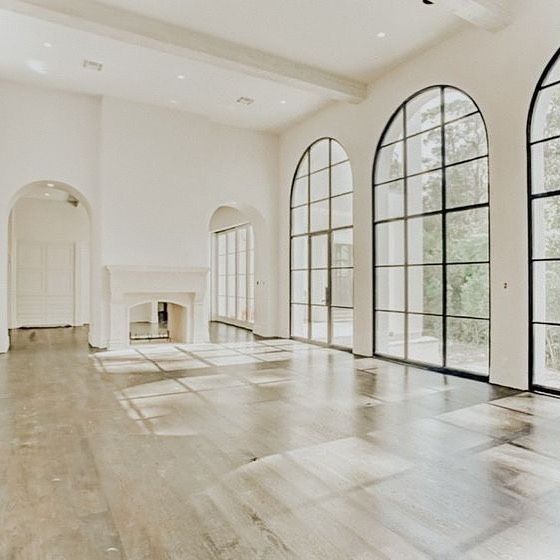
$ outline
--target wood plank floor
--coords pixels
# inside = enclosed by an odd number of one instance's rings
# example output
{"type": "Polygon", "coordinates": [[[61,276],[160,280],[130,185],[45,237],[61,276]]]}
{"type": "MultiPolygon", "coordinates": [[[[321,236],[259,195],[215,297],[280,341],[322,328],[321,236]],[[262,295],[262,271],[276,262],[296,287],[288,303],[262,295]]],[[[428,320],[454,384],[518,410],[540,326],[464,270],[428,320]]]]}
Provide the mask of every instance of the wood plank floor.
{"type": "Polygon", "coordinates": [[[283,559],[421,559],[558,560],[560,551],[560,400],[521,393],[476,382],[369,360],[356,360],[349,354],[286,341],[254,342],[248,332],[220,327],[214,331],[214,345],[139,346],[128,352],[89,354],[85,329],[58,329],[14,332],[13,351],[0,357],[0,560],[78,560],[126,558],[130,560],[283,559]]]}

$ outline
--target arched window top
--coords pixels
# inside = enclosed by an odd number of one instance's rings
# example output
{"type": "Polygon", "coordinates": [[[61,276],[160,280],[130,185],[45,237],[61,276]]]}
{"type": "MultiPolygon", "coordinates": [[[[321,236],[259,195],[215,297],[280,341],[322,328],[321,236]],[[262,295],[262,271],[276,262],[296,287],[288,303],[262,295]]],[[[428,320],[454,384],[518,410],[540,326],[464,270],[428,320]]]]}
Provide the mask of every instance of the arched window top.
{"type": "Polygon", "coordinates": [[[477,105],[468,95],[453,87],[440,85],[424,89],[406,100],[391,117],[380,139],[374,166],[375,299],[375,354],[439,368],[488,377],[489,365],[489,249],[488,142],[485,124],[477,105]]]}
{"type": "Polygon", "coordinates": [[[560,297],[560,159],[560,50],[545,69],[534,95],[528,122],[529,161],[530,249],[530,274],[529,278],[531,289],[530,322],[530,354],[532,358],[532,366],[530,372],[530,388],[560,394],[560,316],[558,312],[560,297]]]}
{"type": "Polygon", "coordinates": [[[322,199],[352,191],[353,187],[351,170],[348,156],[342,145],[332,138],[323,138],[314,142],[304,153],[297,167],[291,193],[291,208],[322,199]],[[328,180],[329,168],[333,174],[332,188],[330,193],[328,180]],[[316,179],[324,178],[325,180],[314,181],[310,182],[306,179],[311,175],[316,175],[316,179]],[[312,190],[308,189],[309,182],[312,190]]]}

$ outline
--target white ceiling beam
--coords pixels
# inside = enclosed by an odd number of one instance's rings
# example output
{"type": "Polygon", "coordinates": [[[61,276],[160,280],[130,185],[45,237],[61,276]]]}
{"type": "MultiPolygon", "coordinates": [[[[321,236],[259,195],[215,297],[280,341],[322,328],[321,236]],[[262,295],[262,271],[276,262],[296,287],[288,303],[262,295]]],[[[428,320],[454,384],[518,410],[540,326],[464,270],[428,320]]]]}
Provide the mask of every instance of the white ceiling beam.
{"type": "Polygon", "coordinates": [[[490,31],[497,31],[506,27],[513,21],[513,0],[434,0],[435,4],[444,8],[474,25],[490,31]]]}
{"type": "Polygon", "coordinates": [[[331,99],[356,103],[364,100],[367,94],[367,85],[316,68],[257,50],[128,11],[104,5],[93,0],[0,0],[0,8],[121,41],[221,67],[321,94],[331,99]]]}

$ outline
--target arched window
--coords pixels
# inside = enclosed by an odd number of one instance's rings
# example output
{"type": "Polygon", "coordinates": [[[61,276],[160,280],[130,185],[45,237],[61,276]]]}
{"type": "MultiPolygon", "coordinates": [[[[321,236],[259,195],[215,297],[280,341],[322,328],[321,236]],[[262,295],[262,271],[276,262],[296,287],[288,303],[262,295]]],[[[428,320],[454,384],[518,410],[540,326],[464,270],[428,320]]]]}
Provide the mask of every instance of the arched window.
{"type": "Polygon", "coordinates": [[[532,357],[530,386],[534,389],[545,389],[552,392],[560,393],[560,71],[560,50],[547,68],[539,83],[533,99],[528,126],[529,157],[530,253],[530,316],[531,326],[530,353],[532,357]]]}
{"type": "Polygon", "coordinates": [[[302,156],[294,177],[291,196],[291,289],[290,304],[292,337],[341,348],[352,348],[353,340],[353,229],[352,194],[353,188],[352,173],[347,154],[340,144],[332,139],[325,138],[317,141],[302,156]]]}
{"type": "Polygon", "coordinates": [[[374,172],[375,302],[375,354],[447,371],[456,371],[486,377],[489,373],[489,201],[487,132],[481,113],[470,97],[453,87],[437,86],[421,91],[405,102],[396,112],[385,129],[377,150],[374,172]]]}

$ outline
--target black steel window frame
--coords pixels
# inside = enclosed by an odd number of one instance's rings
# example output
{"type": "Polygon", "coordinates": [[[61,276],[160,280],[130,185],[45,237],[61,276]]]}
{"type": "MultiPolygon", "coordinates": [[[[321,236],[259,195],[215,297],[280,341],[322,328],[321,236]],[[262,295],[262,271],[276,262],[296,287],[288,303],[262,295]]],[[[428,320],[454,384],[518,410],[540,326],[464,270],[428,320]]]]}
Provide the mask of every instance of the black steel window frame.
{"type": "Polygon", "coordinates": [[[534,258],[533,209],[534,202],[543,199],[560,196],[560,189],[548,191],[533,193],[533,146],[560,139],[560,135],[555,135],[533,141],[532,136],[533,121],[538,105],[541,93],[546,90],[560,85],[560,80],[553,81],[545,85],[546,80],[556,65],[560,63],[560,48],[547,64],[538,82],[532,97],[528,116],[526,134],[527,160],[527,182],[528,202],[527,206],[528,216],[528,279],[529,337],[528,356],[529,390],[533,392],[544,393],[560,396],[560,389],[549,387],[536,383],[534,367],[535,361],[535,350],[534,329],[535,325],[552,326],[560,326],[553,322],[536,321],[534,317],[534,263],[545,262],[560,262],[560,258],[534,258]]]}
{"type": "Polygon", "coordinates": [[[338,227],[332,227],[332,201],[338,198],[349,195],[353,197],[353,174],[352,178],[352,189],[339,194],[332,195],[332,169],[344,164],[348,164],[351,170],[350,161],[344,148],[337,140],[331,137],[321,137],[316,140],[305,150],[297,164],[292,181],[290,196],[290,225],[289,274],[289,309],[290,339],[310,343],[319,346],[346,351],[352,351],[352,347],[332,344],[332,308],[354,310],[354,306],[332,305],[332,272],[336,270],[351,270],[354,284],[354,250],[352,260],[352,267],[333,266],[332,259],[332,236],[338,231],[349,231],[354,232],[353,217],[350,225],[345,225],[338,227]],[[325,306],[327,310],[327,323],[328,327],[327,342],[322,342],[311,338],[312,308],[312,270],[327,270],[329,291],[328,300],[325,306]],[[326,268],[312,268],[312,238],[321,235],[326,235],[328,242],[328,260],[326,268]],[[311,208],[312,204],[327,201],[329,202],[328,220],[329,224],[328,228],[315,231],[311,231],[311,208]],[[307,324],[308,334],[307,338],[292,335],[292,305],[299,305],[307,307],[307,324]],[[307,271],[307,303],[303,304],[292,300],[292,272],[307,271]],[[329,164],[322,168],[311,171],[311,154],[312,148],[321,142],[329,142],[329,164]],[[311,176],[328,170],[328,197],[311,200],[311,176]],[[307,238],[307,268],[293,268],[293,240],[299,238],[307,238]],[[293,210],[307,207],[307,232],[293,234],[293,210]],[[300,204],[292,204],[296,180],[307,178],[307,202],[300,204]],[[337,144],[346,155],[346,159],[332,163],[333,143],[337,144]],[[300,174],[301,167],[307,156],[307,173],[300,174]]]}
{"type": "Polygon", "coordinates": [[[410,96],[394,111],[384,129],[376,148],[372,171],[372,245],[374,253],[373,266],[373,356],[387,361],[451,375],[489,382],[489,373],[485,375],[454,367],[447,367],[447,319],[486,321],[488,325],[488,373],[491,366],[491,297],[490,276],[491,270],[490,215],[490,182],[489,171],[490,149],[487,126],[481,110],[477,103],[465,91],[450,85],[440,84],[423,88],[410,96]],[[447,216],[451,213],[487,207],[488,217],[488,260],[463,262],[447,262],[447,216]],[[447,313],[448,284],[447,279],[448,267],[478,264],[487,265],[489,281],[488,292],[488,318],[453,315],[447,313]],[[446,188],[447,170],[459,165],[464,165],[478,160],[486,160],[488,165],[488,186],[486,202],[463,206],[447,208],[446,199],[446,188]],[[408,359],[408,326],[407,315],[439,317],[442,321],[442,366],[414,360],[408,359]],[[442,314],[410,312],[408,302],[408,269],[425,266],[439,266],[442,270],[442,314]],[[447,164],[446,157],[445,128],[449,125],[479,114],[484,126],[487,148],[486,154],[447,164]],[[414,264],[408,264],[408,220],[422,217],[441,216],[441,247],[442,257],[441,262],[414,264]],[[410,178],[433,173],[438,171],[442,172],[441,185],[441,206],[439,210],[413,214],[408,214],[408,198],[407,185],[410,178]],[[411,174],[407,174],[407,140],[441,128],[441,166],[411,174]],[[440,89],[440,124],[407,136],[407,105],[425,92],[440,89]],[[403,222],[404,263],[396,265],[378,265],[376,253],[376,229],[378,224],[397,222],[403,222]],[[402,314],[405,318],[405,329],[403,343],[405,358],[400,358],[377,351],[377,313],[385,313],[402,314]],[[377,308],[377,271],[382,268],[402,268],[404,272],[404,311],[389,311],[377,308]],[[403,181],[403,215],[395,218],[376,220],[376,204],[375,188],[400,181],[403,181]],[[376,182],[376,174],[380,149],[400,143],[403,147],[403,176],[386,181],[376,182]],[[463,95],[472,103],[476,110],[448,121],[445,120],[445,90],[453,90],[463,95]],[[403,137],[395,141],[384,143],[385,137],[402,110],[403,137]]]}

